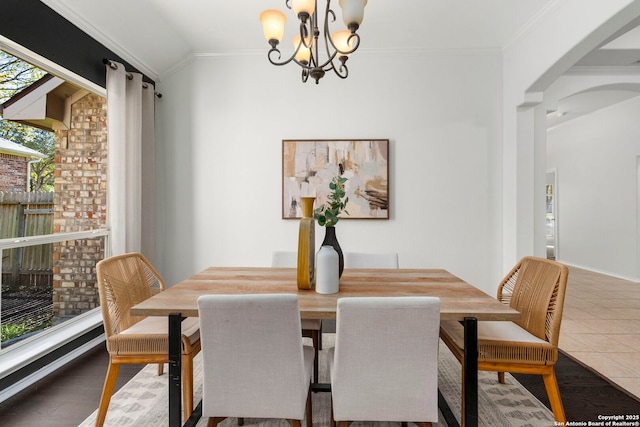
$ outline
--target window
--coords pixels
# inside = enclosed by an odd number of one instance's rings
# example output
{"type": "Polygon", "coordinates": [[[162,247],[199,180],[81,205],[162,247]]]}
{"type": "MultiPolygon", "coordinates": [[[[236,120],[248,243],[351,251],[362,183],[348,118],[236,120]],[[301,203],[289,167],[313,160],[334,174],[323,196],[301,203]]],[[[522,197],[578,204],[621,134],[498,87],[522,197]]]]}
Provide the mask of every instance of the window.
{"type": "Polygon", "coordinates": [[[40,185],[46,181],[36,174],[33,160],[48,158],[51,153],[42,153],[37,150],[14,153],[0,145],[0,168],[10,162],[22,180],[3,181],[0,174],[0,253],[2,260],[1,322],[3,334],[0,355],[0,379],[41,357],[43,347],[58,348],[75,337],[101,324],[95,274],[95,264],[103,258],[108,244],[106,201],[107,177],[106,93],[104,89],[0,37],[0,45],[7,54],[17,57],[40,70],[34,72],[38,79],[12,96],[10,100],[0,99],[3,104],[3,122],[10,121],[13,127],[31,127],[23,132],[40,135],[45,140],[49,134],[53,145],[53,168],[55,172],[52,186],[40,185]]]}

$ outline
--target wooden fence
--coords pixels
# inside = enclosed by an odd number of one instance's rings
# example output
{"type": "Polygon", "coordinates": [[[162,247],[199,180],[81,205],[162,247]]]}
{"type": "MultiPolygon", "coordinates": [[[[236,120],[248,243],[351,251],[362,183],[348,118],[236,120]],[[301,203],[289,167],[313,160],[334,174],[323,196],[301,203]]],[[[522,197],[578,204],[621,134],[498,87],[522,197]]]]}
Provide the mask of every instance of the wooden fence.
{"type": "MultiPolygon", "coordinates": [[[[53,230],[53,199],[54,193],[10,192],[0,192],[0,239],[52,234],[53,230]]],[[[53,244],[44,244],[36,246],[6,250],[2,252],[2,280],[3,286],[52,286],[52,278],[53,244]]]]}

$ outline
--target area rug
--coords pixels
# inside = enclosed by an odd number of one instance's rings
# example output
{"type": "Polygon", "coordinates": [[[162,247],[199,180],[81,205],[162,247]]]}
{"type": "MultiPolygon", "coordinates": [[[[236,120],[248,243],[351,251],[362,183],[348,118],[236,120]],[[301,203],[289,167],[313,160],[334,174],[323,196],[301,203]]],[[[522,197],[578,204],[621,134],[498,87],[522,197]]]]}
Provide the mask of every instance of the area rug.
{"type": "MultiPolygon", "coordinates": [[[[553,415],[548,409],[509,374],[506,374],[506,384],[499,384],[495,373],[479,372],[478,384],[479,426],[530,427],[554,426],[553,415]]],[[[156,365],[149,365],[143,369],[113,396],[106,418],[105,426],[160,426],[167,425],[168,411],[167,374],[158,377],[156,365]]],[[[461,366],[445,345],[441,343],[439,355],[439,389],[458,422],[460,421],[461,405],[461,366]]],[[[314,426],[330,427],[330,393],[314,393],[312,397],[314,426]]],[[[323,350],[319,353],[320,382],[329,382],[327,354],[327,349],[334,346],[335,334],[325,333],[323,337],[323,350]]],[[[194,360],[194,401],[199,402],[202,395],[201,377],[202,373],[200,356],[194,360]]],[[[284,420],[267,420],[245,419],[245,426],[266,427],[288,427],[289,423],[284,420]]],[[[361,423],[353,423],[353,427],[366,427],[373,425],[384,427],[400,424],[388,423],[361,423]]],[[[95,424],[96,411],[83,422],[79,427],[89,427],[95,424]]],[[[235,419],[227,419],[220,425],[224,427],[234,427],[238,424],[235,419]]],[[[448,427],[445,418],[441,415],[436,427],[448,427]]],[[[197,423],[197,427],[206,427],[207,419],[202,419],[197,423]]]]}

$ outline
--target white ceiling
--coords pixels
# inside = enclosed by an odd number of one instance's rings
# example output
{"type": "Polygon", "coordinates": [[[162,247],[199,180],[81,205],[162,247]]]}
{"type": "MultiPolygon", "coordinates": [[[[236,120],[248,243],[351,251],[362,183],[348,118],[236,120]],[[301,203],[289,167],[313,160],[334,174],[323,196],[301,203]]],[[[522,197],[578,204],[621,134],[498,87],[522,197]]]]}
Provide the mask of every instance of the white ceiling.
{"type": "MultiPolygon", "coordinates": [[[[272,8],[284,11],[287,15],[286,41],[298,32],[292,12],[286,10],[284,0],[41,0],[55,10],[146,74],[157,79],[177,64],[197,53],[212,55],[257,54],[266,55],[269,47],[263,36],[259,16],[262,10],[272,8]]],[[[362,38],[360,50],[365,51],[462,49],[467,50],[502,50],[524,35],[557,6],[561,0],[372,0],[366,5],[364,19],[359,32],[362,38]]],[[[636,22],[618,32],[615,37],[577,63],[578,66],[637,66],[640,59],[640,32],[636,22]]],[[[572,107],[572,113],[563,115],[549,115],[550,126],[625,99],[639,93],[616,90],[605,94],[602,90],[596,93],[578,94],[562,102],[559,109],[572,107]]],[[[338,18],[332,29],[342,28],[338,0],[333,0],[332,5],[338,18]]],[[[282,42],[282,51],[289,48],[289,42],[282,42]]],[[[319,8],[324,10],[324,2],[318,1],[319,8]]]]}
{"type": "MultiPolygon", "coordinates": [[[[159,76],[192,53],[227,54],[255,52],[266,55],[269,46],[263,36],[259,16],[263,9],[278,9],[286,12],[289,26],[285,34],[286,41],[292,38],[297,30],[293,13],[285,9],[285,0],[44,0],[42,1],[113,50],[128,52],[122,57],[153,76],[159,76]]],[[[361,49],[376,50],[403,49],[501,49],[536,22],[537,17],[552,7],[559,0],[370,0],[365,9],[364,20],[359,31],[362,37],[361,49]]],[[[335,29],[343,28],[337,0],[333,0],[332,7],[338,16],[335,29]]],[[[319,8],[324,11],[323,1],[318,1],[319,8]]]]}

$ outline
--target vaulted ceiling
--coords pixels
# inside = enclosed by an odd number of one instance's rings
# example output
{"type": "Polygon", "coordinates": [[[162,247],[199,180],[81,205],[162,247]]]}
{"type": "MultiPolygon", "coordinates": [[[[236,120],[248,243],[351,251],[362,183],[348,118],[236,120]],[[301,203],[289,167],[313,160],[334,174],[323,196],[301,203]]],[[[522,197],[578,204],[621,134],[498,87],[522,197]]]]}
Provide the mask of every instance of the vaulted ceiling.
{"type": "MultiPolygon", "coordinates": [[[[217,55],[257,54],[266,56],[268,45],[263,36],[259,16],[262,10],[273,8],[287,13],[286,41],[298,32],[293,13],[285,9],[285,0],[48,0],[42,1],[146,74],[157,79],[182,61],[196,54],[217,55]]],[[[364,20],[359,31],[362,38],[360,50],[369,52],[454,50],[479,51],[503,51],[533,28],[559,5],[562,0],[528,0],[524,1],[504,0],[370,0],[365,9],[364,20]]],[[[637,67],[640,60],[640,31],[636,22],[623,29],[600,47],[578,62],[576,66],[599,67],[637,67]]],[[[576,114],[583,114],[638,94],[627,90],[616,90],[608,93],[581,94],[566,102],[564,108],[571,106],[576,114]]],[[[331,3],[339,18],[331,27],[337,29],[342,27],[338,0],[331,3]]],[[[570,118],[565,115],[550,116],[550,124],[554,125],[570,118]]],[[[282,50],[288,49],[289,42],[282,42],[282,50]]],[[[323,11],[325,2],[321,0],[317,3],[323,11]]]]}
{"type": "MultiPolygon", "coordinates": [[[[286,40],[292,38],[297,31],[293,13],[285,9],[285,0],[74,0],[43,0],[46,4],[110,48],[118,47],[125,52],[124,58],[153,75],[158,76],[193,53],[220,54],[256,53],[266,55],[269,46],[263,36],[259,16],[264,9],[278,9],[287,12],[286,40]]],[[[528,0],[524,1],[502,0],[408,0],[403,1],[371,0],[365,8],[364,20],[359,31],[362,37],[361,49],[370,51],[438,49],[502,49],[522,34],[553,6],[559,0],[528,0]]],[[[343,28],[338,0],[330,4],[339,17],[333,28],[343,28]]],[[[325,3],[321,0],[317,5],[323,12],[325,3]]]]}

